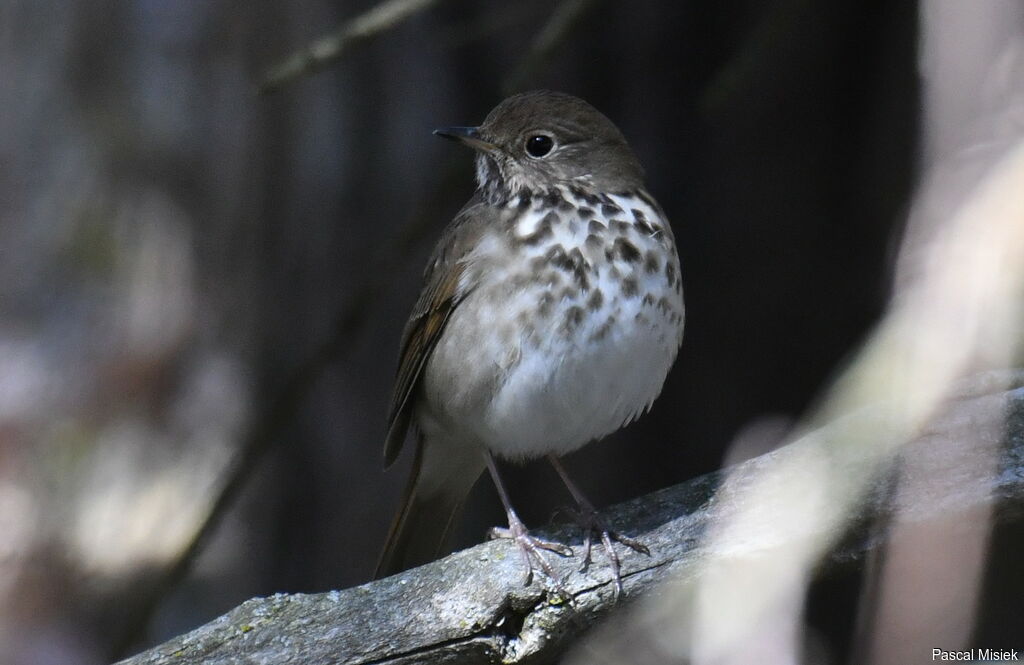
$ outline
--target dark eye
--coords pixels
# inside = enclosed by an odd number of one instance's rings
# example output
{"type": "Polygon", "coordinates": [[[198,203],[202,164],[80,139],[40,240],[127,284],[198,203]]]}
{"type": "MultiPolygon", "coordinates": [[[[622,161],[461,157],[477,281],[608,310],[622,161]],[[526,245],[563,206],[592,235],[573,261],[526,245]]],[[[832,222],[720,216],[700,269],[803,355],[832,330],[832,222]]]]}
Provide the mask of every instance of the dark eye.
{"type": "Polygon", "coordinates": [[[540,158],[548,154],[552,149],[554,145],[553,139],[549,136],[542,134],[537,134],[529,137],[526,142],[526,151],[531,157],[540,158]]]}

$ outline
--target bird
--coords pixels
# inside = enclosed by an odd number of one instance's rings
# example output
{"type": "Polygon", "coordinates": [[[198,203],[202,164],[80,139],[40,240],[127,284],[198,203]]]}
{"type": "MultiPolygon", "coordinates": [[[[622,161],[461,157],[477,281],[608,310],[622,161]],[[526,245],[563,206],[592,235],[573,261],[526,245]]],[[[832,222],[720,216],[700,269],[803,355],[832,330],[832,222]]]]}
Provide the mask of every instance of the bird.
{"type": "Polygon", "coordinates": [[[567,474],[559,458],[617,430],[646,412],[660,393],[683,340],[684,308],[680,263],[672,230],[660,205],[645,188],[643,167],[615,124],[586,101],[562,92],[539,90],[517,94],[500,102],[479,126],[438,128],[434,134],[462,143],[475,151],[476,191],[442,233],[427,264],[422,289],[403,331],[384,449],[385,469],[395,462],[407,438],[415,442],[412,469],[376,569],[376,579],[437,559],[468,492],[487,468],[507,514],[509,528],[493,529],[492,535],[511,538],[519,548],[529,585],[537,568],[555,579],[542,550],[571,556],[571,547],[532,536],[516,513],[500,477],[496,459],[517,463],[546,456],[569,489],[585,532],[584,567],[590,564],[591,532],[599,533],[609,559],[617,593],[622,591],[619,560],[610,542],[614,539],[637,551],[649,553],[643,544],[610,530],[567,474]]]}

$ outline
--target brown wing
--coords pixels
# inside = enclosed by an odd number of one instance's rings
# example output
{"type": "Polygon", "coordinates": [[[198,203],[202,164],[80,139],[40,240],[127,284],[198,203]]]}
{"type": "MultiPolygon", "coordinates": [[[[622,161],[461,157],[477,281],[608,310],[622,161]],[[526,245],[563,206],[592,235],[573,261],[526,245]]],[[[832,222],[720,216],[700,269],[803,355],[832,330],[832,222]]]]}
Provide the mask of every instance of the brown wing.
{"type": "Polygon", "coordinates": [[[475,196],[456,217],[443,235],[432,256],[425,279],[426,283],[403,334],[399,364],[388,420],[388,431],[384,449],[385,467],[392,464],[402,448],[412,413],[411,399],[424,368],[452,312],[473,288],[461,284],[465,268],[464,257],[475,243],[482,221],[482,206],[475,196]]]}

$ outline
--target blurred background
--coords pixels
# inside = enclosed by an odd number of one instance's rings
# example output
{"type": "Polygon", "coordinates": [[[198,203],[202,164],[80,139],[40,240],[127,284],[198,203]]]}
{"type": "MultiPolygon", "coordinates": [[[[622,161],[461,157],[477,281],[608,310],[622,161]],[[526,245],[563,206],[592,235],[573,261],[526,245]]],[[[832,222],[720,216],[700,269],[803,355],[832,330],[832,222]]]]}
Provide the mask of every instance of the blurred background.
{"type": "MultiPolygon", "coordinates": [[[[569,470],[599,507],[718,469],[733,438],[768,441],[804,410],[882,312],[892,276],[892,261],[922,162],[918,7],[912,2],[823,3],[800,0],[706,2],[446,0],[348,50],[341,61],[262,96],[257,89],[270,67],[376,3],[364,1],[162,0],[6,0],[0,10],[0,657],[14,665],[104,663],[200,625],[255,595],[345,588],[368,580],[406,477],[407,456],[387,474],[381,469],[384,425],[400,334],[433,241],[474,189],[471,154],[430,135],[436,126],[477,124],[508,91],[544,87],[579,94],[614,119],[646,166],[648,186],[672,219],[683,266],[688,325],[679,359],[654,410],[635,425],[568,458],[569,470]],[[165,583],[228,478],[237,479],[196,555],[165,583]],[[541,58],[531,48],[557,13],[573,19],[541,58]]],[[[854,621],[858,576],[853,572],[813,588],[808,619],[832,654],[845,654],[854,621]]],[[[569,499],[547,464],[506,470],[513,500],[528,524],[539,525],[569,499]]],[[[454,545],[472,545],[504,517],[489,481],[473,493],[454,545]]],[[[981,627],[997,637],[1015,625],[1012,614],[995,614],[981,627]]],[[[1011,566],[998,577],[1000,598],[1024,585],[1011,566]]]]}

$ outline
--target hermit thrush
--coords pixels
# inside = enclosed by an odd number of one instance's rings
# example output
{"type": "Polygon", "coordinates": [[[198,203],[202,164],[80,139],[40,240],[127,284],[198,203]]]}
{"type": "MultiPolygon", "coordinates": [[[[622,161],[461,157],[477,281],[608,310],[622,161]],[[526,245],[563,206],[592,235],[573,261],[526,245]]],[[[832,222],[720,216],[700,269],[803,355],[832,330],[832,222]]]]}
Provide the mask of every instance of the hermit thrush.
{"type": "Polygon", "coordinates": [[[416,434],[416,453],[402,508],[394,521],[377,569],[378,578],[436,558],[463,500],[485,467],[490,471],[508,515],[509,527],[500,531],[516,540],[528,569],[527,583],[535,565],[551,575],[540,549],[571,553],[567,547],[533,538],[513,510],[498,475],[494,457],[515,461],[547,456],[566,483],[587,523],[585,561],[589,561],[591,528],[596,527],[606,547],[617,590],[622,588],[612,538],[643,552],[647,548],[606,529],[556,458],[617,430],[647,410],[658,395],[681,342],[684,316],[679,261],[670,227],[659,205],[644,188],[642,167],[615,124],[583,100],[562,93],[537,91],[512,96],[499,104],[479,127],[454,127],[434,132],[475,149],[478,190],[445,230],[426,268],[423,289],[404,330],[384,453],[387,466],[396,459],[411,423],[416,434]]]}

